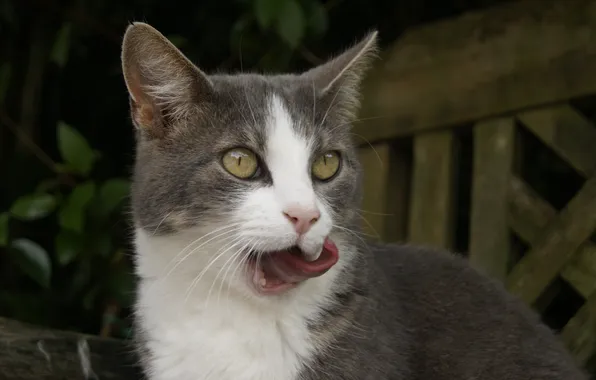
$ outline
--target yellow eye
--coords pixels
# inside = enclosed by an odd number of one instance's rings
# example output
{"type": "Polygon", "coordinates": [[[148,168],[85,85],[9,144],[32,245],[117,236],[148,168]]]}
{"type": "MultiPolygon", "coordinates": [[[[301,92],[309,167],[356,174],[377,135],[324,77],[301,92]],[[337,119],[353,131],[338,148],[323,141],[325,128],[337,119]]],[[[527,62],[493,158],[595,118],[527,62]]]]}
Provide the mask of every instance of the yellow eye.
{"type": "Polygon", "coordinates": [[[235,176],[242,179],[247,179],[253,176],[257,172],[258,166],[258,161],[256,155],[250,150],[243,148],[234,148],[225,153],[222,160],[223,167],[230,173],[235,176]]]}
{"type": "Polygon", "coordinates": [[[340,157],[338,152],[333,151],[329,151],[320,156],[313,162],[312,167],[312,172],[313,176],[320,180],[325,180],[329,179],[335,175],[339,169],[340,163],[340,157]]]}

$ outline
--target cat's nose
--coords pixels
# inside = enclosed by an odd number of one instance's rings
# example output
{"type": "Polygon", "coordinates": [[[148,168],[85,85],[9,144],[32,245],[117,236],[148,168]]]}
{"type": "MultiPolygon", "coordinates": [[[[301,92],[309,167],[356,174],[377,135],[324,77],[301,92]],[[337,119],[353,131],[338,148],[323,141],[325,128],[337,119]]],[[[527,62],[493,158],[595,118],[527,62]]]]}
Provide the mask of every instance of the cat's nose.
{"type": "Polygon", "coordinates": [[[319,220],[320,216],[319,210],[315,207],[292,206],[285,209],[283,213],[286,218],[293,224],[297,233],[301,235],[305,234],[311,227],[315,223],[319,220]]]}

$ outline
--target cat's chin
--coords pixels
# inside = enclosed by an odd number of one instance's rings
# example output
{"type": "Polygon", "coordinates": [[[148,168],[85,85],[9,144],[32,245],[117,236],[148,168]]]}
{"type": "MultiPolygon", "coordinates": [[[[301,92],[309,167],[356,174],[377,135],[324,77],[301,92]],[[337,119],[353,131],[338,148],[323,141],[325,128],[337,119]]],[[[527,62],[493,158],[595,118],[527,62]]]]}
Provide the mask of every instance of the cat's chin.
{"type": "Polygon", "coordinates": [[[301,283],[311,278],[321,276],[337,263],[339,257],[339,253],[336,245],[328,237],[324,243],[322,251],[318,258],[313,261],[309,261],[298,247],[294,246],[283,250],[268,252],[253,252],[248,264],[249,268],[249,277],[251,285],[258,294],[263,295],[275,295],[283,293],[297,286],[301,283]]]}

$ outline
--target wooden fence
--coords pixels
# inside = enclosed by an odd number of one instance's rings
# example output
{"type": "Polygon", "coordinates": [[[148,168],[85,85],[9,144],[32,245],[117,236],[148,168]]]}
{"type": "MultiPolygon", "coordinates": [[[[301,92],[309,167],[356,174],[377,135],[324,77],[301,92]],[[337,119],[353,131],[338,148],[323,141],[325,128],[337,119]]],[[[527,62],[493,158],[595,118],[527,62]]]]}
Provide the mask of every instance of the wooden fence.
{"type": "Polygon", "coordinates": [[[549,289],[555,279],[561,279],[581,295],[582,305],[562,328],[561,337],[578,360],[586,365],[596,354],[596,245],[591,239],[596,229],[596,126],[574,106],[577,100],[596,96],[596,0],[533,0],[511,2],[507,5],[412,30],[386,51],[366,82],[361,120],[355,127],[355,135],[362,139],[361,156],[365,170],[363,214],[367,230],[387,241],[408,241],[455,249],[456,215],[464,194],[469,194],[467,255],[473,265],[504,282],[510,291],[543,312],[560,289],[549,289]],[[562,207],[550,205],[520,174],[522,144],[519,130],[529,132],[583,177],[581,189],[562,207]],[[463,184],[458,170],[464,162],[458,159],[463,144],[469,144],[472,154],[471,181],[463,184]],[[525,252],[514,252],[512,234],[525,243],[525,252]],[[473,136],[464,141],[461,133],[473,136]]]}

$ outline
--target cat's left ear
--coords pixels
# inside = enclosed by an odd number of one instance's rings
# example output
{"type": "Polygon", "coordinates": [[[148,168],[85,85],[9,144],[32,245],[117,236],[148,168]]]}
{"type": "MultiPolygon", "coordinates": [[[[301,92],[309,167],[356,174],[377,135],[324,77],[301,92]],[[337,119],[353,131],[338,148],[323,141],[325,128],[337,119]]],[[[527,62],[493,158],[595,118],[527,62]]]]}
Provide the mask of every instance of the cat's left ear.
{"type": "Polygon", "coordinates": [[[330,103],[330,107],[337,109],[350,119],[356,113],[360,103],[360,85],[378,50],[377,31],[372,31],[364,38],[340,55],[333,59],[302,74],[303,78],[308,81],[312,82],[319,95],[319,98],[327,99],[330,103]]]}

